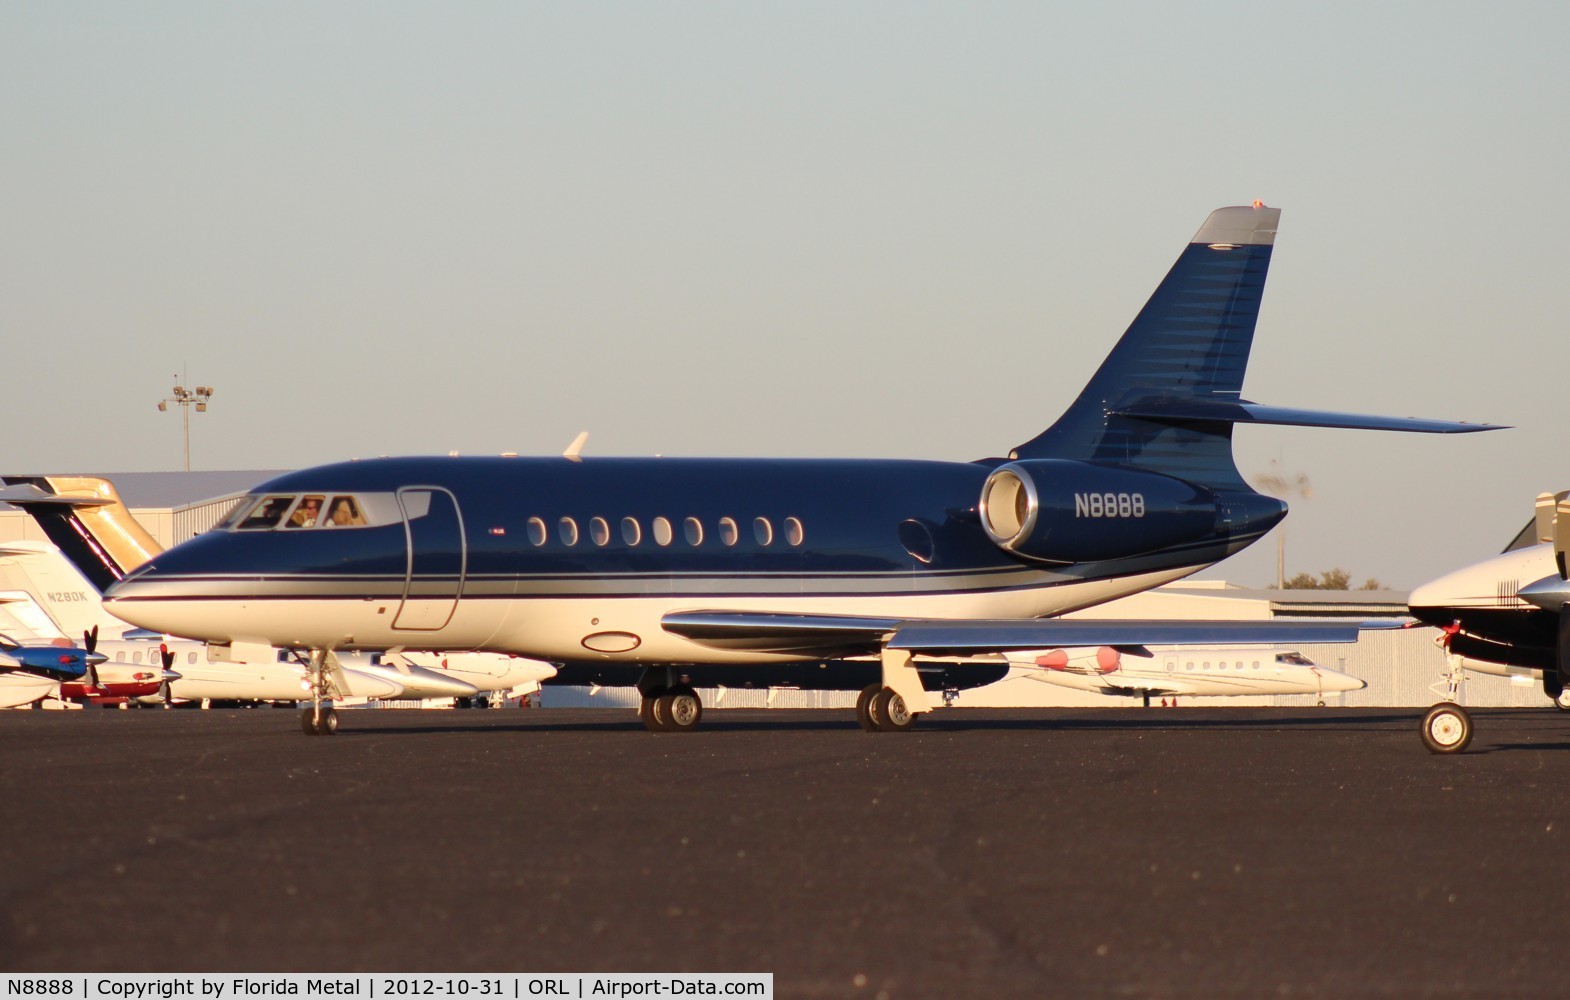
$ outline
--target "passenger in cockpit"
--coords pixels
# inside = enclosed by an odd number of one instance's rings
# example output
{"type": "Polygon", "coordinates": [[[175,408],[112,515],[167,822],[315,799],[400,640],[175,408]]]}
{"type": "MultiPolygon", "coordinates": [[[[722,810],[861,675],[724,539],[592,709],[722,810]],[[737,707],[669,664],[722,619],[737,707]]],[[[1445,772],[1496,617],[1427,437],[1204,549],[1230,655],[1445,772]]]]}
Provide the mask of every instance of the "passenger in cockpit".
{"type": "Polygon", "coordinates": [[[337,497],[333,501],[326,524],[330,526],[340,526],[361,525],[365,523],[364,519],[359,513],[356,503],[352,497],[337,497]]]}

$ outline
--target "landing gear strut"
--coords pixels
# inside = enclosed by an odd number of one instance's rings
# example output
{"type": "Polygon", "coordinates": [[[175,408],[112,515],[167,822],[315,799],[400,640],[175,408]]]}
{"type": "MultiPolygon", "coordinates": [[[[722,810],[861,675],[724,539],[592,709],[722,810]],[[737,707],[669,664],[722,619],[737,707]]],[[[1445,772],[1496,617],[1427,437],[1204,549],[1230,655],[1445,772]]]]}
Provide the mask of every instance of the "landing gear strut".
{"type": "Polygon", "coordinates": [[[312,652],[307,668],[307,682],[311,696],[311,706],[301,710],[301,730],[307,735],[335,735],[338,729],[338,717],[330,699],[338,692],[332,674],[339,670],[337,659],[331,651],[319,650],[312,652]]]}
{"type": "Polygon", "coordinates": [[[1426,748],[1434,754],[1453,754],[1463,752],[1472,740],[1473,728],[1469,713],[1458,702],[1459,690],[1464,678],[1462,657],[1450,651],[1450,642],[1461,626],[1457,623],[1445,629],[1436,641],[1445,651],[1446,667],[1440,681],[1430,687],[1445,700],[1429,708],[1420,725],[1420,735],[1426,748]]]}

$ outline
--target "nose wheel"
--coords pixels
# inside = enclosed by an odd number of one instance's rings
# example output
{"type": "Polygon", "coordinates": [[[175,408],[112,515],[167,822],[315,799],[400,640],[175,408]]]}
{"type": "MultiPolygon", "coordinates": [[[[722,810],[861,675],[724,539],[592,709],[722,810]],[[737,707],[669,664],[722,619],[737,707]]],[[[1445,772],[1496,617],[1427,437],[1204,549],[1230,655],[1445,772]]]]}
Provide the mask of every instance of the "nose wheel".
{"type": "Polygon", "coordinates": [[[301,715],[302,730],[307,735],[334,735],[338,729],[338,719],[335,709],[330,705],[326,705],[319,708],[303,708],[301,715]]]}
{"type": "Polygon", "coordinates": [[[1462,706],[1452,703],[1442,703],[1434,706],[1427,712],[1422,722],[1420,732],[1423,742],[1429,751],[1436,754],[1455,754],[1464,751],[1472,739],[1473,727],[1469,714],[1462,706]]]}

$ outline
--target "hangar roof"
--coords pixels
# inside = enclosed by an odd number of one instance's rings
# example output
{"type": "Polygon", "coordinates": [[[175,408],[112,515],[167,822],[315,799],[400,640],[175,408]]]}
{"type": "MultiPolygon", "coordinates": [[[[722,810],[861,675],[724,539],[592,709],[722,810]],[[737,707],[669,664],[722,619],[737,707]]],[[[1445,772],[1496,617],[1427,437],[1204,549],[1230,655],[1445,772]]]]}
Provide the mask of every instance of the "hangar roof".
{"type": "MultiPolygon", "coordinates": [[[[234,470],[230,471],[191,471],[112,473],[92,472],[70,473],[51,472],[47,475],[88,475],[106,479],[113,483],[128,509],[176,509],[194,506],[245,493],[255,486],[281,474],[283,470],[234,470]]],[[[10,505],[0,504],[0,509],[11,510],[10,505]]]]}

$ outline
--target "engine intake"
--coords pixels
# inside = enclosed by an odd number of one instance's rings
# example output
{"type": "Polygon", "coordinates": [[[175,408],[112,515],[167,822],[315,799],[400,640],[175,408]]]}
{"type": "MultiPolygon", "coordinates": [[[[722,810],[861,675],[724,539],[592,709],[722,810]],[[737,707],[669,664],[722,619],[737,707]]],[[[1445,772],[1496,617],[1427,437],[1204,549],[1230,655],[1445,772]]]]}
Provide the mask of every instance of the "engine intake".
{"type": "Polygon", "coordinates": [[[1011,462],[994,470],[983,486],[979,507],[982,523],[993,543],[1025,559],[1062,564],[1131,556],[1214,535],[1217,529],[1217,496],[1208,489],[1161,474],[1105,467],[1077,461],[1046,459],[1011,462]]]}

